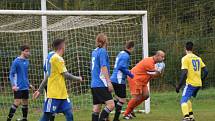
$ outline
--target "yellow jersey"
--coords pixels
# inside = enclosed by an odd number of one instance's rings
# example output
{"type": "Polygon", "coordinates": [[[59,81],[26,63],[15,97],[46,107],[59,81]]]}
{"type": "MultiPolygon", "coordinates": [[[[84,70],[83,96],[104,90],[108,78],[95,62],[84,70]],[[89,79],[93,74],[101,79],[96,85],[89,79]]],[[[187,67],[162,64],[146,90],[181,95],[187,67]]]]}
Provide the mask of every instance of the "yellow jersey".
{"type": "Polygon", "coordinates": [[[66,84],[64,76],[61,74],[68,71],[67,70],[65,66],[64,59],[56,53],[50,58],[49,64],[50,62],[50,74],[48,78],[47,91],[47,98],[62,99],[67,99],[68,97],[66,86],[66,84]]]}
{"type": "Polygon", "coordinates": [[[182,61],[182,65],[181,69],[187,69],[188,71],[187,75],[186,84],[189,84],[193,86],[202,86],[201,74],[201,70],[204,66],[205,68],[205,65],[201,58],[192,53],[191,53],[189,54],[188,54],[182,58],[181,63],[182,61]]]}

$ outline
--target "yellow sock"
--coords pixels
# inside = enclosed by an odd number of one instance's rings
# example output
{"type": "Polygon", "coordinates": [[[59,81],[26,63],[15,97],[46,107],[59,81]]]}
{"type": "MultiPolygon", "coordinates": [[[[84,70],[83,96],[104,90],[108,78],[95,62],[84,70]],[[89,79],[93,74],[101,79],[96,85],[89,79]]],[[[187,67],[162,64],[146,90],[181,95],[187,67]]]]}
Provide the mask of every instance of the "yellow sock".
{"type": "Polygon", "coordinates": [[[189,112],[192,112],[192,104],[190,100],[188,100],[187,105],[188,103],[189,112]]]}
{"type": "Polygon", "coordinates": [[[186,103],[182,103],[181,106],[182,112],[184,116],[187,115],[189,116],[189,111],[188,104],[186,103]]]}

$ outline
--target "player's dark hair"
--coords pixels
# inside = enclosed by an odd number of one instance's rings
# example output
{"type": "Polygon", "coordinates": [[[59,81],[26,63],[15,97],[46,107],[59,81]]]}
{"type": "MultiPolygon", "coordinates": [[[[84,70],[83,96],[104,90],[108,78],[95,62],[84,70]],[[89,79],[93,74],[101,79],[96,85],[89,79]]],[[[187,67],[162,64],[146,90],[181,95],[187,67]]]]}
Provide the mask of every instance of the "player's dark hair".
{"type": "Polygon", "coordinates": [[[63,39],[55,39],[52,44],[52,46],[56,51],[60,46],[61,44],[65,42],[65,40],[63,39]]]}
{"type": "Polygon", "coordinates": [[[191,42],[187,42],[186,45],[186,50],[188,51],[192,51],[193,49],[193,43],[191,42]]]}
{"type": "Polygon", "coordinates": [[[21,45],[20,48],[21,51],[25,51],[26,49],[30,49],[30,46],[26,44],[25,45],[21,45]]]}
{"type": "Polygon", "coordinates": [[[125,48],[125,49],[129,49],[134,47],[134,41],[130,40],[126,43],[125,48]]]}
{"type": "Polygon", "coordinates": [[[100,48],[101,48],[105,45],[103,44],[106,44],[108,39],[107,40],[107,36],[103,33],[101,33],[97,35],[96,40],[96,46],[100,48]]]}

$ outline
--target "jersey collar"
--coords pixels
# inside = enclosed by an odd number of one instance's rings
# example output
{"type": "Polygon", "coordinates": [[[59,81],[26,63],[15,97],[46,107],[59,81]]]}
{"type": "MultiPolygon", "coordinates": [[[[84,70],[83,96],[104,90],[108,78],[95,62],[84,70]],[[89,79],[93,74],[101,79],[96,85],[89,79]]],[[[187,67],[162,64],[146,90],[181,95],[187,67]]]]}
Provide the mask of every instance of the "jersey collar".
{"type": "Polygon", "coordinates": [[[131,53],[129,51],[125,50],[124,51],[130,55],[131,53]]]}

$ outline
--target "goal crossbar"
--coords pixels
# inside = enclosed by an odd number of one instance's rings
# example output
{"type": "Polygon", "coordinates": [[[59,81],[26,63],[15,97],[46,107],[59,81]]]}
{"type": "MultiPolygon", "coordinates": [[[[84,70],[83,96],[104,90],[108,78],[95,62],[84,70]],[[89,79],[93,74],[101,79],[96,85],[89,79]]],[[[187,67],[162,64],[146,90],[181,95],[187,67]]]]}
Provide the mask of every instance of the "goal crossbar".
{"type": "Polygon", "coordinates": [[[0,14],[15,15],[44,15],[79,15],[77,16],[83,15],[85,16],[90,15],[88,16],[93,15],[146,15],[147,13],[147,11],[65,11],[49,10],[44,11],[42,10],[0,10],[0,14]]]}

